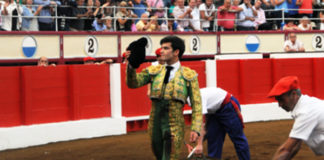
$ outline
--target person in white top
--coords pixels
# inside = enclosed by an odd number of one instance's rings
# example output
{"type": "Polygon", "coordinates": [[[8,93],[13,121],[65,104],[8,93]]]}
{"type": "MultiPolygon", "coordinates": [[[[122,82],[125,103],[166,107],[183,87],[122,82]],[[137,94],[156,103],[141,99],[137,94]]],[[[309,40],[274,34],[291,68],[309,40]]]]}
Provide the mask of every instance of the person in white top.
{"type": "Polygon", "coordinates": [[[21,23],[21,17],[22,9],[21,5],[19,8],[18,6],[14,0],[5,0],[4,7],[3,5],[2,13],[1,13],[3,17],[2,20],[2,29],[6,30],[7,31],[17,30],[20,28],[19,23],[21,23]],[[17,19],[16,15],[17,16],[19,17],[17,19]],[[13,17],[14,15],[15,17],[13,17]]]}
{"type": "Polygon", "coordinates": [[[204,31],[212,31],[212,29],[216,11],[215,5],[213,4],[213,0],[206,0],[206,2],[201,4],[199,7],[200,12],[201,26],[204,31]]]}
{"type": "MultiPolygon", "coordinates": [[[[201,155],[203,152],[203,140],[207,137],[208,145],[208,157],[212,158],[221,159],[223,143],[227,132],[233,143],[239,160],[250,160],[250,155],[249,148],[247,139],[243,131],[244,126],[242,116],[240,110],[240,105],[237,99],[230,94],[226,91],[220,88],[214,87],[209,87],[200,89],[201,98],[202,102],[202,111],[206,118],[206,125],[203,124],[201,133],[195,150],[195,154],[201,155]]],[[[193,149],[189,148],[190,153],[193,149]]],[[[190,101],[188,98],[188,104],[190,101]]]]}
{"type": "Polygon", "coordinates": [[[287,52],[305,52],[305,49],[302,42],[298,41],[295,33],[291,33],[288,35],[289,39],[290,40],[286,40],[284,44],[284,51],[287,52]]]}
{"type": "Polygon", "coordinates": [[[203,31],[201,30],[200,17],[200,12],[198,8],[197,9],[196,5],[197,7],[196,0],[190,0],[189,3],[189,7],[192,9],[191,14],[192,18],[190,20],[190,25],[193,29],[195,31],[203,31]]]}
{"type": "Polygon", "coordinates": [[[173,14],[178,23],[184,31],[191,31],[189,23],[192,16],[191,14],[192,10],[189,6],[184,6],[184,0],[177,0],[177,6],[175,6],[173,10],[173,14]]]}
{"type": "Polygon", "coordinates": [[[303,141],[307,144],[316,155],[324,155],[324,102],[317,98],[308,96],[308,95],[301,94],[298,77],[294,76],[288,76],[280,79],[274,86],[269,93],[268,96],[270,98],[274,97],[278,102],[279,106],[288,112],[291,111],[293,119],[295,120],[291,131],[288,138],[277,150],[272,160],[277,160],[281,159],[288,160],[293,158],[297,154],[300,149],[301,145],[303,141]]]}
{"type": "Polygon", "coordinates": [[[299,29],[304,31],[311,30],[312,30],[312,26],[311,26],[309,18],[307,16],[305,16],[303,17],[302,18],[300,21],[300,24],[298,26],[299,29]]]}

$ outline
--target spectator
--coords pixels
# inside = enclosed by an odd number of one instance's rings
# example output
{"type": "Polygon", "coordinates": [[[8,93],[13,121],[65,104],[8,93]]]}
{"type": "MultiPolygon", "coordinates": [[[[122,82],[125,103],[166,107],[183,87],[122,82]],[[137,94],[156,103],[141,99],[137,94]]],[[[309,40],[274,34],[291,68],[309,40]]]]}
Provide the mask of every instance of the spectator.
{"type": "Polygon", "coordinates": [[[108,17],[105,17],[105,21],[106,29],[105,31],[109,31],[110,32],[114,31],[113,27],[112,26],[112,18],[110,16],[106,16],[108,17]]]}
{"type": "Polygon", "coordinates": [[[239,6],[241,2],[241,0],[233,0],[233,6],[239,7],[239,6]]]}
{"type": "Polygon", "coordinates": [[[111,0],[108,0],[102,3],[103,5],[102,4],[102,9],[103,13],[102,14],[106,16],[113,16],[114,12],[113,6],[114,8],[113,2],[112,4],[111,0]]]}
{"type": "Polygon", "coordinates": [[[4,31],[2,28],[2,20],[3,22],[2,17],[2,13],[4,4],[3,1],[0,1],[0,31],[4,31]]]}
{"type": "Polygon", "coordinates": [[[25,16],[29,16],[27,17],[23,17],[22,20],[22,31],[38,31],[38,24],[37,17],[33,17],[36,16],[40,13],[41,9],[42,11],[43,6],[39,5],[41,6],[36,7],[30,6],[33,4],[33,0],[26,0],[26,5],[24,5],[22,6],[23,10],[22,15],[25,16]]]}
{"type": "Polygon", "coordinates": [[[298,41],[296,36],[295,33],[291,33],[288,35],[289,39],[290,40],[286,40],[284,44],[284,51],[287,52],[305,52],[305,50],[302,42],[298,41]]]}
{"type": "MultiPolygon", "coordinates": [[[[134,13],[137,17],[141,17],[143,13],[145,13],[147,8],[143,1],[141,0],[134,0],[134,4],[132,1],[129,1],[130,8],[131,7],[133,7],[133,11],[134,13]]],[[[140,20],[138,19],[136,19],[135,22],[135,24],[140,20]]]]}
{"type": "MultiPolygon", "coordinates": [[[[52,11],[55,11],[55,7],[57,7],[57,5],[61,5],[61,2],[58,0],[34,0],[34,4],[38,5],[42,5],[43,7],[43,8],[40,12],[39,16],[50,16],[52,15],[52,11]]],[[[40,31],[54,31],[55,29],[55,23],[53,18],[40,18],[42,17],[38,18],[39,28],[40,31]]]]}
{"type": "Polygon", "coordinates": [[[96,65],[106,64],[113,63],[113,60],[111,59],[107,59],[100,62],[96,62],[95,63],[96,59],[92,57],[85,57],[84,59],[83,57],[84,64],[87,65],[98,64],[96,65]]]}
{"type": "Polygon", "coordinates": [[[94,16],[95,17],[100,14],[103,15],[105,15],[105,12],[104,12],[106,8],[106,7],[110,5],[110,2],[108,2],[104,3],[100,8],[100,5],[98,5],[97,4],[96,9],[93,14],[94,16]]]}
{"type": "Polygon", "coordinates": [[[5,0],[5,3],[3,4],[2,15],[2,29],[6,31],[15,31],[19,29],[18,22],[18,18],[13,16],[20,16],[22,12],[22,8],[17,6],[16,2],[13,0],[5,0]]]}
{"type": "Polygon", "coordinates": [[[324,11],[320,11],[319,15],[320,21],[320,30],[324,30],[324,11]]]}
{"type": "Polygon", "coordinates": [[[196,5],[199,10],[200,5],[202,4],[202,0],[196,0],[196,5]]]}
{"type": "Polygon", "coordinates": [[[102,19],[102,16],[104,15],[101,14],[97,15],[95,20],[93,22],[93,24],[92,24],[95,31],[103,31],[107,30],[106,23],[105,25],[105,21],[106,20],[102,19]]]}
{"type": "Polygon", "coordinates": [[[224,4],[224,0],[213,0],[213,4],[215,5],[215,8],[217,8],[223,5],[224,4]]]}
{"type": "Polygon", "coordinates": [[[70,17],[73,17],[72,12],[72,7],[75,7],[77,5],[76,2],[77,1],[64,0],[60,0],[62,5],[58,6],[58,16],[63,17],[58,19],[58,30],[61,31],[67,31],[71,30],[69,28],[70,25],[69,24],[71,20],[70,17]]]}
{"type": "Polygon", "coordinates": [[[85,65],[90,65],[95,64],[95,58],[91,57],[85,57],[83,60],[85,65]]]}
{"type": "Polygon", "coordinates": [[[175,7],[176,5],[177,7],[177,0],[172,0],[172,4],[171,5],[168,9],[168,15],[170,15],[174,16],[173,11],[173,10],[175,7]]]}
{"type": "Polygon", "coordinates": [[[40,66],[44,66],[44,67],[48,66],[49,63],[47,57],[42,56],[42,57],[39,58],[38,63],[37,65],[40,66]]]}
{"type": "Polygon", "coordinates": [[[283,26],[283,30],[288,30],[292,31],[301,30],[295,25],[293,20],[287,20],[287,23],[283,26]]]}
{"type": "Polygon", "coordinates": [[[267,21],[271,26],[272,28],[273,26],[273,25],[275,21],[273,20],[268,20],[274,18],[273,11],[275,7],[273,3],[272,4],[271,0],[261,0],[262,2],[261,7],[265,12],[265,16],[267,20],[267,21]]]}
{"type": "Polygon", "coordinates": [[[241,31],[244,30],[255,30],[255,26],[254,28],[255,23],[255,19],[257,16],[257,11],[252,7],[251,0],[244,0],[244,3],[239,6],[244,10],[239,13],[239,19],[238,23],[237,30],[241,31]]]}
{"type": "Polygon", "coordinates": [[[199,9],[198,9],[196,4],[196,0],[189,0],[189,7],[190,7],[192,11],[191,12],[191,16],[192,18],[190,20],[190,25],[193,29],[195,31],[203,31],[201,30],[200,17],[200,13],[199,9]]]}
{"type": "Polygon", "coordinates": [[[256,30],[271,30],[272,28],[271,24],[267,23],[264,10],[261,8],[261,4],[262,4],[261,0],[256,0],[254,5],[253,8],[257,13],[257,17],[256,17],[254,22],[256,30]]]}
{"type": "Polygon", "coordinates": [[[176,31],[181,31],[183,30],[177,23],[174,19],[174,18],[171,14],[168,18],[168,19],[167,23],[166,20],[163,24],[162,22],[160,29],[161,27],[161,31],[167,31],[171,32],[176,31]]]}
{"type": "Polygon", "coordinates": [[[157,28],[158,27],[156,23],[155,24],[157,17],[155,16],[151,17],[151,20],[146,13],[143,13],[141,17],[141,20],[137,22],[136,27],[137,31],[155,31],[157,28]]]}
{"type": "MultiPolygon", "coordinates": [[[[37,66],[41,66],[45,67],[49,66],[49,63],[48,58],[44,56],[41,56],[38,61],[37,66]]],[[[50,64],[52,66],[56,66],[55,63],[51,63],[53,64],[50,64]]]]}
{"type": "Polygon", "coordinates": [[[300,24],[298,26],[299,29],[304,31],[311,30],[312,30],[312,26],[311,26],[309,18],[306,16],[305,16],[300,20],[300,24]]]}
{"type": "Polygon", "coordinates": [[[73,7],[72,8],[72,15],[78,18],[76,19],[72,19],[69,24],[69,27],[71,31],[83,31],[85,28],[85,19],[81,19],[83,18],[92,16],[91,15],[91,11],[86,9],[87,8],[80,8],[84,6],[84,0],[77,0],[77,6],[73,7]]]}
{"type": "Polygon", "coordinates": [[[216,10],[214,3],[213,5],[213,0],[205,0],[207,1],[199,6],[200,13],[201,25],[203,30],[206,31],[213,31],[214,24],[215,12],[215,8],[216,10]]]}
{"type": "Polygon", "coordinates": [[[173,9],[173,13],[175,18],[177,21],[178,25],[182,28],[181,31],[191,31],[191,28],[189,26],[189,22],[192,17],[191,14],[192,9],[188,6],[184,6],[184,0],[177,0],[177,6],[173,9]]]}
{"type": "Polygon", "coordinates": [[[288,17],[288,4],[287,0],[271,0],[272,3],[275,7],[275,12],[273,12],[273,18],[282,18],[278,20],[275,20],[276,27],[278,30],[283,28],[284,23],[282,23],[284,19],[283,20],[282,13],[282,9],[284,12],[284,17],[288,17]]]}
{"type": "Polygon", "coordinates": [[[88,31],[92,31],[93,29],[93,25],[92,27],[93,22],[95,19],[94,13],[96,9],[100,7],[101,4],[99,0],[85,0],[87,7],[88,16],[84,19],[84,30],[88,31]]]}
{"type": "Polygon", "coordinates": [[[117,21],[117,30],[120,31],[131,31],[132,21],[132,20],[128,18],[131,18],[131,11],[126,9],[125,7],[127,7],[127,3],[124,1],[122,1],[119,5],[119,10],[116,15],[117,21]]]}
{"type": "Polygon", "coordinates": [[[295,19],[298,18],[299,15],[298,14],[299,6],[296,4],[297,0],[288,0],[288,10],[289,8],[288,13],[288,17],[291,18],[296,18],[293,20],[296,21],[295,19]]]}
{"type": "Polygon", "coordinates": [[[219,7],[217,13],[217,23],[219,28],[217,29],[220,31],[234,31],[234,25],[236,17],[236,14],[243,10],[242,9],[242,8],[232,5],[231,4],[231,0],[225,0],[224,3],[224,5],[219,7]]]}
{"type": "Polygon", "coordinates": [[[299,16],[300,18],[306,16],[310,18],[312,17],[313,11],[312,5],[315,4],[315,0],[297,0],[296,3],[297,6],[299,6],[299,11],[298,9],[299,16]]]}
{"type": "Polygon", "coordinates": [[[151,25],[151,31],[160,31],[160,25],[158,23],[158,19],[157,21],[158,17],[154,16],[153,15],[150,19],[151,25]]]}
{"type": "Polygon", "coordinates": [[[271,4],[271,1],[269,0],[262,0],[261,8],[265,10],[269,9],[273,9],[274,8],[271,4]]]}
{"type": "MultiPolygon", "coordinates": [[[[147,9],[150,13],[151,16],[157,16],[159,18],[163,18],[164,16],[164,4],[163,0],[146,0],[148,9],[147,9]]],[[[162,20],[159,20],[159,24],[163,23],[162,22],[162,20]]]]}

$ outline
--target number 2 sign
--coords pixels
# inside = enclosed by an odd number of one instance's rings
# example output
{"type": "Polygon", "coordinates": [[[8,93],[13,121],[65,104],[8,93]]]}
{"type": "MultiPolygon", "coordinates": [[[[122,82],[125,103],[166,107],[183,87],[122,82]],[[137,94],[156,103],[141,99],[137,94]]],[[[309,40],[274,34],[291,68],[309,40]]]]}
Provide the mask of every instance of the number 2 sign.
{"type": "Polygon", "coordinates": [[[96,55],[98,48],[98,44],[97,40],[95,36],[88,36],[85,43],[85,51],[88,56],[93,57],[96,55]]]}
{"type": "Polygon", "coordinates": [[[194,54],[198,54],[200,50],[200,40],[198,36],[194,35],[195,36],[192,36],[190,44],[191,44],[190,47],[192,53],[194,54]]]}
{"type": "Polygon", "coordinates": [[[312,39],[312,45],[314,50],[318,51],[322,51],[324,50],[324,46],[323,42],[324,40],[324,36],[321,34],[315,34],[312,39]]]}

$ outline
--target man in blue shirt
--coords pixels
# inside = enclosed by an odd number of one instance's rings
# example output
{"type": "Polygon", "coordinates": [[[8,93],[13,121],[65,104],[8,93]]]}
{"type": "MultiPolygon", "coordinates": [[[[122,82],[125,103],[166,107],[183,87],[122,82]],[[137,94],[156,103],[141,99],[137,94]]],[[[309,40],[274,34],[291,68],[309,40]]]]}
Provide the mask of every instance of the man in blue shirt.
{"type": "Polygon", "coordinates": [[[147,7],[142,0],[134,0],[134,3],[131,2],[133,1],[129,1],[130,6],[134,7],[133,12],[136,16],[137,14],[138,19],[136,19],[135,24],[138,22],[142,14],[146,12],[147,7]]]}
{"type": "MultiPolygon", "coordinates": [[[[43,7],[43,8],[40,12],[39,16],[52,16],[51,11],[52,8],[53,8],[55,12],[55,7],[52,7],[53,6],[61,5],[61,2],[57,0],[34,0],[34,4],[37,5],[42,5],[43,7]]],[[[53,18],[47,17],[45,18],[39,18],[38,20],[39,26],[39,30],[42,31],[54,31],[55,29],[55,23],[53,18]]]]}
{"type": "Polygon", "coordinates": [[[252,7],[251,0],[244,0],[244,3],[238,6],[244,10],[239,13],[239,19],[238,23],[237,30],[241,31],[244,30],[255,30],[254,23],[255,19],[257,15],[257,11],[252,7]]]}

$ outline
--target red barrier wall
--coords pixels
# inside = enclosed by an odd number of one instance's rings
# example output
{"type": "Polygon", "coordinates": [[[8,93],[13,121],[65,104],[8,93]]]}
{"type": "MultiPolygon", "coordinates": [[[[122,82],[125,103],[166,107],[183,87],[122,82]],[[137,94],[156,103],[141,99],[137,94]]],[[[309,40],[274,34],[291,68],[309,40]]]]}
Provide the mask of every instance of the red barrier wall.
{"type": "Polygon", "coordinates": [[[21,86],[20,81],[21,77],[20,72],[20,68],[18,67],[0,67],[0,120],[0,126],[3,127],[15,126],[20,125],[22,120],[21,113],[21,90],[20,92],[21,86]]]}
{"type": "Polygon", "coordinates": [[[24,120],[23,124],[27,124],[28,125],[38,123],[45,123],[54,122],[65,121],[69,120],[69,106],[68,102],[69,100],[68,87],[67,66],[59,66],[55,67],[22,67],[21,69],[22,81],[21,79],[22,87],[22,105],[24,116],[24,120]]]}
{"type": "MultiPolygon", "coordinates": [[[[147,94],[148,88],[147,90],[147,85],[141,87],[136,89],[131,89],[127,87],[126,82],[126,65],[122,63],[121,68],[121,80],[122,98],[121,96],[122,102],[122,116],[128,117],[135,116],[139,116],[148,115],[150,111],[151,102],[147,94]]],[[[139,72],[143,69],[151,65],[151,63],[143,63],[137,70],[137,72],[139,72]]]]}
{"type": "Polygon", "coordinates": [[[110,110],[109,91],[109,65],[88,65],[73,65],[69,66],[61,65],[63,66],[51,67],[38,67],[34,66],[18,67],[1,67],[0,70],[0,90],[1,88],[0,99],[0,127],[4,127],[35,124],[56,122],[80,119],[106,117],[111,116],[110,110]]]}
{"type": "Polygon", "coordinates": [[[217,85],[233,94],[233,95],[239,99],[240,103],[244,104],[263,103],[272,102],[273,100],[266,97],[268,92],[269,92],[274,84],[282,77],[292,75],[299,77],[301,89],[303,94],[307,94],[311,96],[315,96],[320,98],[324,98],[324,85],[321,83],[324,79],[324,73],[320,71],[324,66],[324,58],[297,58],[295,59],[267,59],[235,60],[222,60],[217,61],[217,85]]]}
{"type": "Polygon", "coordinates": [[[73,111],[72,119],[84,119],[106,117],[111,116],[110,107],[110,99],[109,66],[107,65],[102,66],[96,65],[89,65],[85,67],[82,65],[73,65],[69,66],[70,84],[71,104],[73,111]]]}

